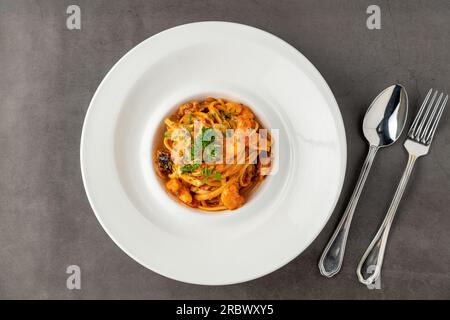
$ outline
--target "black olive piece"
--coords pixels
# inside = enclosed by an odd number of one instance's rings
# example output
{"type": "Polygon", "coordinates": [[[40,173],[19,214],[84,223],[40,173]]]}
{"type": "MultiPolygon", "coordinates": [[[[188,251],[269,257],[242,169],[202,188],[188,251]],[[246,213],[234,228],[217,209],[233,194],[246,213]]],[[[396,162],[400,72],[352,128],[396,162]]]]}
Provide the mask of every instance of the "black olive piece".
{"type": "Polygon", "coordinates": [[[158,164],[159,168],[162,173],[168,174],[172,173],[172,161],[170,160],[170,156],[169,152],[157,150],[157,156],[158,164]]]}

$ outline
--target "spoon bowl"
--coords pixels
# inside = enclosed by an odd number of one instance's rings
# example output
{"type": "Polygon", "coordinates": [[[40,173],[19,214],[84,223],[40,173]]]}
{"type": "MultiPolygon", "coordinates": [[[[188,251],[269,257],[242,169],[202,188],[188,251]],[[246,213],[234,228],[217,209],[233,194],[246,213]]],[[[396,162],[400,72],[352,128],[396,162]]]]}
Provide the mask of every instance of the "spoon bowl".
{"type": "Polygon", "coordinates": [[[382,91],[374,100],[369,107],[364,118],[363,125],[363,132],[365,137],[371,146],[385,147],[394,143],[400,136],[406,123],[408,108],[408,99],[406,91],[404,87],[398,84],[395,84],[382,91]]]}

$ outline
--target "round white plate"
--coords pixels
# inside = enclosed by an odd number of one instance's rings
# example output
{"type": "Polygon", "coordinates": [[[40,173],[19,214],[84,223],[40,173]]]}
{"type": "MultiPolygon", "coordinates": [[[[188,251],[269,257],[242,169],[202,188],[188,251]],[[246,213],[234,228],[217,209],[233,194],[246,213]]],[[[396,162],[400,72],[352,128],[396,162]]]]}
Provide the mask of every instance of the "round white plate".
{"type": "Polygon", "coordinates": [[[179,26],[160,33],[144,41],[129,52],[111,69],[98,88],[91,102],[85,119],[81,141],[81,168],[85,189],[91,205],[103,228],[121,249],[144,266],[167,277],[190,283],[213,285],[238,283],[260,277],[281,267],[296,257],[314,240],[326,223],[340,194],[346,166],[346,142],[344,129],[339,109],[332,93],[321,75],[305,57],[287,43],[268,33],[245,25],[223,22],[201,22],[179,26]],[[152,163],[154,137],[164,117],[172,112],[177,105],[189,99],[209,96],[222,97],[242,102],[250,106],[267,128],[280,129],[275,141],[278,158],[273,175],[269,176],[244,206],[238,210],[209,214],[180,205],[168,196],[155,174],[152,163]]]}

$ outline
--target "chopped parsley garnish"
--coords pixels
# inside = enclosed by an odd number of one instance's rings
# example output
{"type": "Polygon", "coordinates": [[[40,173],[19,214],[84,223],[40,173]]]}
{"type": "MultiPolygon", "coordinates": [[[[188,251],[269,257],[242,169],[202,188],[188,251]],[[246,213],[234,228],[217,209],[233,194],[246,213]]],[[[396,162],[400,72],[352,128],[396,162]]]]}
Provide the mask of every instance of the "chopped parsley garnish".
{"type": "Polygon", "coordinates": [[[211,176],[212,172],[206,165],[203,170],[203,175],[204,173],[207,177],[211,176]]]}
{"type": "Polygon", "coordinates": [[[191,149],[191,159],[195,159],[195,151],[202,149],[203,150],[210,144],[215,141],[215,136],[213,135],[211,136],[210,141],[205,140],[205,135],[208,134],[208,131],[213,129],[205,127],[202,127],[202,131],[201,135],[199,134],[195,137],[193,146],[191,149]]]}
{"type": "Polygon", "coordinates": [[[221,180],[221,173],[216,171],[215,170],[214,175],[215,180],[221,180]]]}
{"type": "Polygon", "coordinates": [[[181,167],[181,171],[182,175],[184,173],[190,173],[195,170],[199,168],[200,166],[200,164],[188,164],[181,167]]]}
{"type": "Polygon", "coordinates": [[[215,137],[216,136],[212,135],[210,141],[206,141],[205,138],[205,134],[208,134],[209,131],[213,129],[209,128],[203,127],[202,130],[202,148],[205,148],[210,144],[215,141],[215,137]]]}

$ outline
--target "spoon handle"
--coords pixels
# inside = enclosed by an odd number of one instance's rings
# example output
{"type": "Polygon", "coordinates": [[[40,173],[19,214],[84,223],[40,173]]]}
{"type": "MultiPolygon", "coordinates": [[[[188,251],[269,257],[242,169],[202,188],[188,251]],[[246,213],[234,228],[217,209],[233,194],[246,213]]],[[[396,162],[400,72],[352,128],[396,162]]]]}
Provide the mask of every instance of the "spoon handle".
{"type": "Polygon", "coordinates": [[[337,227],[324,250],[319,261],[319,269],[321,274],[327,277],[331,277],[338,273],[341,268],[345,250],[348,234],[355,209],[364,185],[371,168],[374,159],[379,147],[371,145],[368,152],[356,185],[345,211],[337,227]]]}

